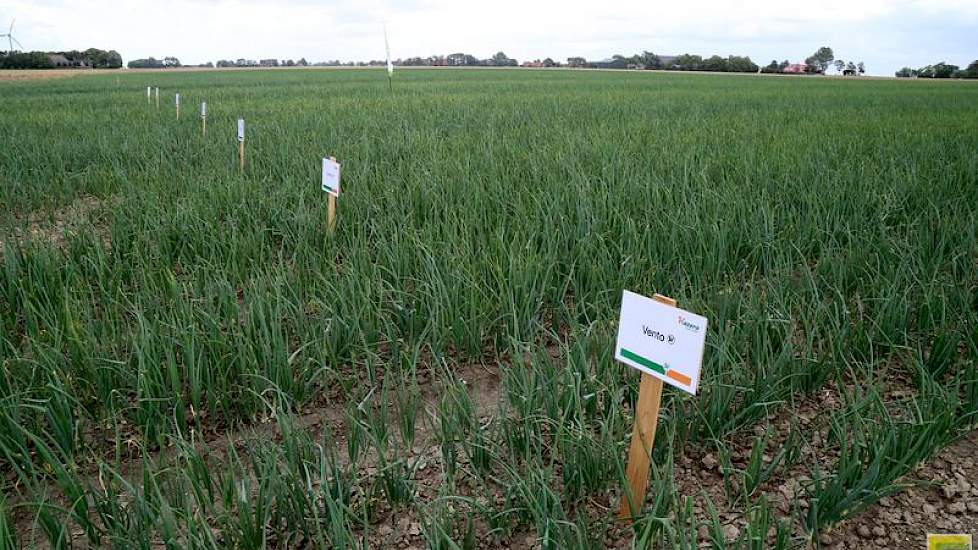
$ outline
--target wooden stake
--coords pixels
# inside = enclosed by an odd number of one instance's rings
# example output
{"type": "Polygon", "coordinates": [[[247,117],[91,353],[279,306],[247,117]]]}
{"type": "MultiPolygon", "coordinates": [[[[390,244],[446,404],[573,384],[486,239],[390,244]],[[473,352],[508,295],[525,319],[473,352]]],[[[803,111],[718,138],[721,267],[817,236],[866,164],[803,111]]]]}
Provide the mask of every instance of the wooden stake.
{"type": "Polygon", "coordinates": [[[206,117],[202,117],[202,135],[205,136],[206,136],[206,117]]]}
{"type": "Polygon", "coordinates": [[[328,196],[327,221],[327,226],[330,233],[334,232],[335,228],[336,197],[330,193],[328,196]]]}
{"type": "MultiPolygon", "coordinates": [[[[622,498],[618,519],[630,520],[640,512],[644,503],[647,489],[651,458],[659,414],[663,384],[661,380],[642,372],[638,398],[626,472],[627,483],[622,498]]],[[[672,307],[676,307],[676,300],[657,294],[653,298],[659,302],[672,307]]]]}
{"type": "MultiPolygon", "coordinates": [[[[327,228],[330,233],[334,232],[335,228],[336,202],[336,197],[332,193],[328,193],[327,216],[327,228]]],[[[335,157],[330,157],[330,160],[335,162],[335,157]]]]}

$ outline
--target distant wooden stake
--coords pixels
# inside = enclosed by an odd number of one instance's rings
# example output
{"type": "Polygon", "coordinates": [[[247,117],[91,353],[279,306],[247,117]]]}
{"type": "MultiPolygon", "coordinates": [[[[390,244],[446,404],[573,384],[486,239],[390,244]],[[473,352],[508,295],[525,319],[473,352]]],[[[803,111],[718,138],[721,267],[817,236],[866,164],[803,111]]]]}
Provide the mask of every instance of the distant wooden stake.
{"type": "MultiPolygon", "coordinates": [[[[336,204],[336,196],[331,193],[328,194],[327,215],[327,228],[330,233],[334,232],[335,228],[336,204]]],[[[335,157],[330,156],[330,160],[335,162],[335,157]]]]}
{"type": "MultiPolygon", "coordinates": [[[[640,512],[644,503],[647,489],[651,457],[659,414],[663,384],[661,380],[650,375],[642,373],[626,472],[627,484],[622,499],[618,518],[629,521],[640,512]]],[[[676,300],[657,294],[653,298],[659,302],[672,307],[678,306],[676,300]]]]}

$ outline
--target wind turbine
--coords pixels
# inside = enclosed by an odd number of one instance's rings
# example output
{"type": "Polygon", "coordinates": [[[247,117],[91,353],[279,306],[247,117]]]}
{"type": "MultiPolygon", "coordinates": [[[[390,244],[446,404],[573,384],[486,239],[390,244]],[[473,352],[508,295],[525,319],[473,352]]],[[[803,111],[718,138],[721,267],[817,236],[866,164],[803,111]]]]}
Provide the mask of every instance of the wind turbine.
{"type": "Polygon", "coordinates": [[[16,42],[19,47],[23,50],[23,45],[12,35],[12,31],[14,24],[15,20],[14,18],[11,22],[8,33],[4,34],[0,34],[0,39],[4,38],[8,39],[9,48],[6,55],[13,55],[13,43],[16,42]]]}

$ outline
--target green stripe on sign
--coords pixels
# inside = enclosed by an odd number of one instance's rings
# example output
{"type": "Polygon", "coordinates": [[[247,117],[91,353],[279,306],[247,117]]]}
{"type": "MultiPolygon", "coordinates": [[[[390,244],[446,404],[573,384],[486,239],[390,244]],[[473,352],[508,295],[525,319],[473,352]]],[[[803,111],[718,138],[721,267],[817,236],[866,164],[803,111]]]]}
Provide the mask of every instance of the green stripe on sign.
{"type": "Polygon", "coordinates": [[[643,366],[649,369],[664,375],[666,372],[664,367],[654,362],[639,355],[624,348],[620,348],[620,352],[622,356],[643,366]]]}

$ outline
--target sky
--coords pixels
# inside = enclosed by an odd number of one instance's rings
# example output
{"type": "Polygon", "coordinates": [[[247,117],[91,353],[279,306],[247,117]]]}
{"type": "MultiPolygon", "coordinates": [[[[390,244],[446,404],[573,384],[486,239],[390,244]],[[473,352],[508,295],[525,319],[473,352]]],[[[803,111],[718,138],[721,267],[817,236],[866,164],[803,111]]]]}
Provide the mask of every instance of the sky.
{"type": "Polygon", "coordinates": [[[484,59],[500,51],[521,61],[550,57],[562,61],[574,55],[597,61],[615,54],[629,55],[646,50],[659,54],[746,55],[762,66],[773,59],[800,61],[822,46],[832,47],[837,58],[865,62],[868,74],[889,75],[903,66],[918,67],[942,61],[963,66],[978,58],[978,0],[740,0],[689,0],[669,3],[644,0],[577,1],[573,0],[495,0],[487,3],[462,0],[195,0],[0,0],[0,34],[16,18],[13,34],[27,50],[116,49],[126,61],[137,58],[175,56],[185,64],[240,58],[253,59],[361,60],[384,59],[383,25],[387,26],[393,58],[465,52],[484,59]]]}

